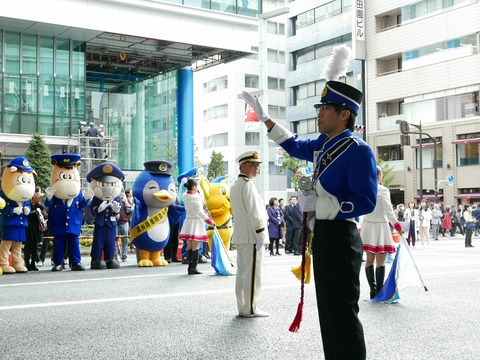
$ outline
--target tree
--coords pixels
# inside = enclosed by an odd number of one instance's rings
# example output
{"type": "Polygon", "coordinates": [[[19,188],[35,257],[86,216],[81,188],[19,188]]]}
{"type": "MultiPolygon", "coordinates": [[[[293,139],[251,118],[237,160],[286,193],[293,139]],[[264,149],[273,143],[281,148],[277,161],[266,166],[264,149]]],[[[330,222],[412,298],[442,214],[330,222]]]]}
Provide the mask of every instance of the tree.
{"type": "Polygon", "coordinates": [[[25,152],[25,156],[30,162],[32,167],[37,174],[35,181],[37,186],[40,186],[42,190],[50,186],[50,179],[53,167],[50,160],[51,153],[49,148],[45,141],[40,133],[33,133],[27,149],[25,152]]]}
{"type": "Polygon", "coordinates": [[[223,154],[222,153],[213,151],[211,157],[211,161],[208,167],[207,180],[212,181],[217,178],[225,175],[225,171],[224,160],[223,154]]]}
{"type": "Polygon", "coordinates": [[[388,163],[379,158],[377,161],[377,164],[382,170],[383,175],[382,182],[383,185],[388,188],[393,181],[395,177],[390,173],[393,171],[393,167],[388,163]]]}
{"type": "Polygon", "coordinates": [[[298,190],[298,180],[299,180],[296,174],[300,169],[301,168],[306,166],[306,161],[291,157],[286,151],[283,152],[284,159],[282,164],[280,167],[281,170],[288,169],[293,174],[291,178],[291,183],[295,190],[298,190]]]}

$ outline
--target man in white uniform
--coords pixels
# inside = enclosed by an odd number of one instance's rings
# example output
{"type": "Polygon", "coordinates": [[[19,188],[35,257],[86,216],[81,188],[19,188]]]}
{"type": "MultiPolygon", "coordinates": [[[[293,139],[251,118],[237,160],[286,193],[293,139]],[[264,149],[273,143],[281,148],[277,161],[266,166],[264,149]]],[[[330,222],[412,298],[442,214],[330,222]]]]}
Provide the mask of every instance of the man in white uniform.
{"type": "Polygon", "coordinates": [[[238,311],[240,317],[268,317],[268,313],[261,311],[257,306],[261,285],[261,273],[265,248],[268,236],[266,229],[267,221],[264,202],[252,180],[258,174],[259,166],[261,162],[257,151],[248,151],[239,156],[237,160],[239,164],[240,174],[230,190],[230,196],[234,221],[234,227],[233,240],[236,245],[237,257],[236,294],[238,311]]]}

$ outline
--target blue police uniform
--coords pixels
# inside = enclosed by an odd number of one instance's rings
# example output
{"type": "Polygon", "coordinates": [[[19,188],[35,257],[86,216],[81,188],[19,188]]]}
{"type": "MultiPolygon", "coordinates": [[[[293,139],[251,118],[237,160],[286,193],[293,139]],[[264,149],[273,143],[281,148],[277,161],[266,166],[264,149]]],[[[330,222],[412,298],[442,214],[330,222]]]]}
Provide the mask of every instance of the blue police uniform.
{"type": "MultiPolygon", "coordinates": [[[[115,257],[116,231],[116,224],[117,226],[116,217],[117,214],[109,207],[99,213],[98,206],[104,201],[94,196],[90,206],[94,215],[94,221],[95,227],[93,236],[95,241],[92,242],[91,257],[94,258],[102,258],[102,251],[104,251],[104,259],[111,259],[115,257]]],[[[114,201],[121,203],[120,197],[116,197],[114,201]]]]}
{"type": "Polygon", "coordinates": [[[85,199],[81,191],[71,202],[66,203],[66,201],[53,196],[51,200],[46,199],[44,205],[48,208],[49,220],[49,231],[54,237],[52,260],[56,266],[63,264],[63,257],[65,250],[65,241],[68,245],[69,262],[72,267],[81,263],[81,258],[79,242],[79,236],[81,232],[83,209],[89,205],[90,201],[85,199]],[[68,203],[72,204],[69,207],[68,203]]]}
{"type": "MultiPolygon", "coordinates": [[[[294,157],[314,163],[313,185],[316,194],[314,235],[313,242],[313,263],[318,309],[325,355],[326,359],[366,359],[366,349],[362,324],[358,318],[360,286],[359,275],[362,262],[362,244],[355,220],[360,216],[372,212],[376,204],[377,186],[377,176],[376,163],[373,152],[367,144],[347,129],[331,138],[322,133],[317,139],[300,140],[293,133],[276,123],[269,131],[268,136],[294,157]]],[[[313,105],[317,108],[326,105],[348,110],[356,117],[364,95],[349,85],[335,81],[328,81],[319,104],[313,105]]]]}
{"type": "MultiPolygon", "coordinates": [[[[27,216],[23,212],[20,214],[14,214],[13,209],[19,206],[17,202],[7,197],[3,190],[0,190],[0,197],[4,199],[6,204],[2,212],[1,220],[2,234],[3,239],[16,242],[26,242],[26,229],[28,226],[27,216]]],[[[28,173],[35,173],[29,162],[25,157],[20,156],[13,159],[7,166],[7,168],[14,167],[28,173]]],[[[29,200],[22,202],[22,207],[31,209],[29,200]]]]}
{"type": "MultiPolygon", "coordinates": [[[[12,200],[8,198],[2,190],[0,190],[0,197],[4,199],[7,204],[1,212],[2,216],[1,215],[2,238],[6,240],[17,242],[22,242],[22,243],[26,241],[26,235],[25,231],[28,226],[27,216],[23,212],[20,214],[14,214],[13,209],[19,206],[17,202],[12,200]]],[[[31,209],[29,200],[22,203],[22,207],[31,209]]]]}
{"type": "MultiPolygon", "coordinates": [[[[117,233],[116,228],[117,224],[116,220],[117,212],[114,212],[112,208],[108,206],[102,211],[98,211],[99,206],[105,201],[95,196],[90,205],[94,218],[94,225],[95,223],[91,253],[92,260],[91,265],[91,269],[100,269],[105,266],[100,260],[102,257],[102,250],[107,268],[118,268],[120,264],[115,260],[116,238],[117,233]]],[[[113,177],[123,181],[125,176],[123,172],[114,163],[103,163],[91,170],[86,179],[89,183],[96,179],[100,179],[104,178],[113,177]]],[[[121,205],[121,200],[118,195],[113,201],[121,205]]]]}

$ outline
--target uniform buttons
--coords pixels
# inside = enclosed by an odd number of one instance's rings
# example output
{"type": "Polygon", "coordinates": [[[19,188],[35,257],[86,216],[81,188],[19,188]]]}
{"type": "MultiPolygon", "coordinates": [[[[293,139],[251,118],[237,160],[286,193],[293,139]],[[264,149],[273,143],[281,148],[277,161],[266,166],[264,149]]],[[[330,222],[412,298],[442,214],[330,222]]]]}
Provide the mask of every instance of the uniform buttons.
{"type": "Polygon", "coordinates": [[[66,219],[69,219],[69,216],[67,216],[66,219]]]}

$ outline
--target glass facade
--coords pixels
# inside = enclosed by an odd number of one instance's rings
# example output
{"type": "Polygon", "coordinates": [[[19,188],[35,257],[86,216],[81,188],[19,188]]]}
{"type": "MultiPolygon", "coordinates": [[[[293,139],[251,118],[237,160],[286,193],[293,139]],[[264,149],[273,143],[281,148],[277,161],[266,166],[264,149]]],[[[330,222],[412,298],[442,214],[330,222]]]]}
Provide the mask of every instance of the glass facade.
{"type": "MultiPolygon", "coordinates": [[[[60,147],[62,151],[77,152],[84,155],[83,150],[70,144],[70,137],[76,137],[84,131],[83,125],[93,121],[97,126],[104,124],[105,136],[110,139],[107,157],[118,164],[123,170],[143,170],[143,161],[155,159],[165,159],[177,165],[177,121],[176,104],[177,72],[175,71],[142,81],[133,82],[121,87],[121,93],[110,93],[98,91],[88,91],[86,82],[85,43],[72,40],[0,31],[0,68],[5,69],[0,74],[0,133],[29,134],[36,132],[46,135],[59,136],[65,138],[65,145],[60,147]]],[[[10,154],[3,161],[9,161],[10,154]]]]}

